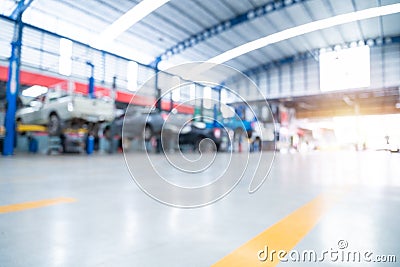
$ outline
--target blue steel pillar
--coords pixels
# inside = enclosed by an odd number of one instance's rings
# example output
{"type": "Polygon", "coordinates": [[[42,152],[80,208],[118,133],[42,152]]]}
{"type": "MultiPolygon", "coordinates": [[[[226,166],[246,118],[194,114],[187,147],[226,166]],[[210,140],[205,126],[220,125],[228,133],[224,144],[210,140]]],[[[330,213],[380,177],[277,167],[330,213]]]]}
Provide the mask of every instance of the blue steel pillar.
{"type": "Polygon", "coordinates": [[[172,111],[174,107],[174,103],[172,91],[170,93],[170,111],[169,109],[170,113],[172,111]]]}
{"type": "MultiPolygon", "coordinates": [[[[218,93],[218,112],[221,112],[222,98],[221,94],[222,94],[223,87],[224,83],[220,84],[218,87],[217,85],[218,93]]],[[[225,102],[224,104],[226,104],[225,102]]]]}
{"type": "Polygon", "coordinates": [[[213,127],[218,127],[218,122],[217,124],[218,118],[218,109],[217,104],[214,104],[213,109],[213,127]]]}
{"type": "Polygon", "coordinates": [[[95,98],[95,94],[94,81],[94,66],[91,62],[87,62],[87,65],[89,65],[91,69],[91,76],[89,78],[88,93],[90,98],[95,98]]]}
{"type": "Polygon", "coordinates": [[[17,99],[18,94],[20,85],[19,80],[19,74],[21,55],[22,33],[23,26],[22,19],[22,12],[20,12],[17,17],[15,22],[14,31],[14,35],[13,40],[11,44],[12,47],[10,61],[9,60],[8,79],[6,93],[7,107],[5,119],[5,125],[6,133],[4,143],[3,151],[3,155],[7,156],[9,155],[13,155],[14,151],[14,146],[16,134],[15,128],[15,118],[17,99]]]}
{"type": "MultiPolygon", "coordinates": [[[[200,99],[200,121],[203,122],[204,120],[203,116],[204,112],[204,99],[202,96],[200,99]]],[[[203,89],[204,91],[204,88],[203,89]]]]}
{"type": "MultiPolygon", "coordinates": [[[[158,65],[161,61],[161,57],[157,57],[155,61],[151,64],[151,66],[155,71],[155,82],[156,100],[155,105],[156,109],[160,112],[162,111],[162,99],[161,88],[159,88],[158,83],[158,74],[159,72],[158,65]]],[[[161,137],[157,137],[156,142],[156,153],[161,153],[163,150],[161,141],[161,137]]],[[[172,95],[171,98],[172,100],[172,95]]]]}
{"type": "Polygon", "coordinates": [[[158,71],[159,73],[158,64],[160,63],[161,59],[161,57],[157,57],[155,61],[151,65],[155,71],[155,81],[156,99],[156,104],[155,102],[156,110],[157,108],[160,112],[162,110],[162,106],[161,102],[162,102],[161,90],[158,86],[158,71]]]}

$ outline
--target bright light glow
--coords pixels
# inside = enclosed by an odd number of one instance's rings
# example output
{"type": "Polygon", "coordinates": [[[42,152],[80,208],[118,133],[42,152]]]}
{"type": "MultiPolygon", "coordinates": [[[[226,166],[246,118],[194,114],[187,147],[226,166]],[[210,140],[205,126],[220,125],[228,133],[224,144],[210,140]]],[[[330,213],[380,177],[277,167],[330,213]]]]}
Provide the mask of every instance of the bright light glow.
{"type": "Polygon", "coordinates": [[[196,86],[193,82],[191,85],[190,83],[190,87],[189,91],[190,90],[189,92],[190,96],[190,100],[194,100],[196,97],[196,86]]]}
{"type": "Polygon", "coordinates": [[[37,85],[34,85],[22,91],[22,95],[28,97],[33,97],[33,98],[41,95],[47,93],[48,89],[49,88],[37,85]]]}
{"type": "Polygon", "coordinates": [[[222,106],[221,104],[221,113],[223,118],[230,118],[235,116],[235,113],[234,108],[231,107],[227,105],[223,104],[222,106]]]}
{"type": "Polygon", "coordinates": [[[223,89],[221,89],[221,102],[222,104],[226,104],[227,103],[228,95],[228,91],[223,89]]]}
{"type": "Polygon", "coordinates": [[[241,101],[241,99],[237,99],[237,98],[233,93],[232,95],[231,91],[225,89],[221,89],[221,102],[224,104],[231,103],[239,101],[241,101]]]}
{"type": "MultiPolygon", "coordinates": [[[[114,42],[107,47],[107,51],[136,61],[138,62],[145,63],[151,62],[154,58],[144,53],[139,49],[140,50],[131,49],[133,48],[122,44],[114,42]]],[[[99,49],[103,49],[102,47],[92,46],[99,49]]]]}
{"type": "Polygon", "coordinates": [[[7,17],[11,15],[13,11],[16,7],[16,1],[0,1],[0,14],[7,16],[7,17]]]}
{"type": "Polygon", "coordinates": [[[59,62],[59,74],[68,76],[71,74],[72,66],[72,41],[61,37],[60,41],[60,45],[59,49],[60,53],[59,62]]]}
{"type": "Polygon", "coordinates": [[[361,144],[365,143],[367,147],[371,149],[400,148],[400,129],[398,126],[400,123],[400,114],[390,114],[388,115],[377,115],[361,116],[357,117],[353,116],[343,117],[334,117],[333,121],[335,125],[335,132],[337,139],[340,144],[361,144]],[[389,136],[389,144],[387,144],[386,136],[389,136]]]}
{"type": "Polygon", "coordinates": [[[210,63],[220,64],[242,55],[266,46],[298,36],[315,31],[324,29],[339,25],[356,21],[366,19],[397,13],[400,12],[400,4],[393,4],[384,6],[366,9],[364,10],[338,15],[333,17],[312,22],[278,32],[256,40],[244,44],[221,54],[206,61],[210,63]]]}
{"type": "Polygon", "coordinates": [[[168,89],[169,87],[171,91],[171,96],[173,101],[177,102],[180,101],[181,97],[181,79],[177,76],[173,76],[172,79],[167,79],[167,82],[171,84],[168,85],[168,89]]]}
{"type": "Polygon", "coordinates": [[[203,96],[203,101],[204,107],[208,109],[212,108],[212,90],[211,88],[207,86],[208,87],[204,87],[203,96]]]}
{"type": "Polygon", "coordinates": [[[138,65],[137,63],[133,61],[129,61],[128,63],[127,70],[127,89],[130,91],[136,91],[137,89],[138,71],[138,65]]]}
{"type": "Polygon", "coordinates": [[[369,46],[358,47],[324,53],[320,54],[320,87],[321,91],[329,91],[356,88],[368,87],[370,84],[370,51],[369,46]]]}
{"type": "Polygon", "coordinates": [[[174,88],[172,91],[172,100],[175,102],[179,102],[180,100],[180,87],[176,87],[178,88],[174,88]]]}
{"type": "Polygon", "coordinates": [[[174,63],[169,60],[168,61],[164,60],[163,60],[159,62],[158,67],[159,70],[168,72],[172,70],[168,70],[174,67],[175,66],[176,66],[178,65],[174,63]]]}
{"type": "Polygon", "coordinates": [[[104,30],[100,35],[99,42],[108,43],[112,42],[115,38],[127,30],[135,24],[154,11],[171,0],[143,0],[119,18],[113,23],[104,30]]]}

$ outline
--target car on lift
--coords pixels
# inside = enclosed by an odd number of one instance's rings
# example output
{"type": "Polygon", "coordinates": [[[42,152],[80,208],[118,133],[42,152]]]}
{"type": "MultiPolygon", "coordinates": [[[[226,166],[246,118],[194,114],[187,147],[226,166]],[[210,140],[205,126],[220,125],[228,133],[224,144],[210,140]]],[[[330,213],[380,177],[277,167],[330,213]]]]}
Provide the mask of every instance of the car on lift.
{"type": "Polygon", "coordinates": [[[135,138],[141,138],[146,141],[148,141],[153,137],[157,137],[161,132],[164,121],[163,115],[156,109],[150,107],[134,106],[132,105],[127,108],[125,113],[120,116],[115,122],[115,126],[118,130],[117,131],[121,133],[123,138],[131,140],[135,138]]]}
{"type": "Polygon", "coordinates": [[[126,112],[119,117],[115,122],[116,131],[122,133],[123,138],[129,139],[140,138],[148,142],[153,137],[160,138],[161,136],[166,137],[174,133],[178,133],[185,123],[191,119],[192,115],[190,114],[183,114],[179,113],[175,110],[171,111],[172,112],[160,111],[153,107],[130,105],[126,110],[126,112]]]}
{"type": "Polygon", "coordinates": [[[100,122],[111,122],[115,116],[115,108],[114,101],[110,98],[90,98],[85,95],[70,93],[64,90],[51,90],[46,93],[39,96],[31,100],[28,104],[16,111],[16,117],[17,123],[26,124],[34,124],[47,126],[49,135],[59,135],[64,127],[65,128],[70,124],[86,125],[86,128],[92,128],[100,122]]]}
{"type": "Polygon", "coordinates": [[[248,110],[247,106],[240,106],[235,108],[231,107],[233,115],[227,118],[223,118],[221,121],[224,127],[231,129],[234,133],[234,138],[235,140],[239,138],[251,138],[253,133],[254,128],[253,125],[254,118],[247,118],[250,116],[246,116],[246,110],[248,110]]]}

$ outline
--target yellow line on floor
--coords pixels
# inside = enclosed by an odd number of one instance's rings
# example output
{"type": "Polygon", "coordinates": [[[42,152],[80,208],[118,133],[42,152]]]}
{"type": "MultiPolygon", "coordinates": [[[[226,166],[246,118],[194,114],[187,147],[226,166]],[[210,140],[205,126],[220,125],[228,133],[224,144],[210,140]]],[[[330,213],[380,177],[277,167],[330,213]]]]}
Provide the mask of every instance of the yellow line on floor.
{"type": "Polygon", "coordinates": [[[4,206],[0,206],[0,213],[6,213],[20,211],[24,210],[37,208],[44,207],[57,204],[65,203],[69,203],[77,201],[77,200],[73,198],[69,198],[61,197],[60,198],[48,199],[30,202],[26,202],[22,203],[8,205],[4,206]]]}
{"type": "MultiPolygon", "coordinates": [[[[298,209],[249,241],[226,256],[212,266],[215,267],[233,267],[274,266],[281,262],[278,259],[278,252],[281,250],[288,252],[293,249],[300,240],[304,238],[309,231],[317,224],[319,220],[329,207],[337,201],[342,194],[328,193],[323,193],[308,203],[298,209]],[[276,251],[271,262],[270,254],[266,261],[259,260],[259,254],[261,250],[265,251],[266,245],[269,255],[273,249],[276,251]]],[[[265,258],[266,254],[262,253],[260,258],[265,258]]]]}

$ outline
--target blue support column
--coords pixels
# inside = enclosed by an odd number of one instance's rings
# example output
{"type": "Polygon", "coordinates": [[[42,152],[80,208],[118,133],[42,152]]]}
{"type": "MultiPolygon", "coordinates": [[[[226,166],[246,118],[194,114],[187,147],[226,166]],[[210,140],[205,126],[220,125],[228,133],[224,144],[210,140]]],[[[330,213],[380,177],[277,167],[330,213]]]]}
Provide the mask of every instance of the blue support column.
{"type": "Polygon", "coordinates": [[[204,99],[202,96],[200,99],[200,121],[203,122],[204,120],[203,116],[204,112],[204,99]]]}
{"type": "Polygon", "coordinates": [[[170,113],[173,109],[174,104],[172,90],[170,93],[170,113]]]}
{"type": "Polygon", "coordinates": [[[156,100],[156,104],[155,102],[156,110],[157,108],[160,112],[162,109],[161,100],[161,90],[162,89],[158,88],[158,71],[159,73],[158,65],[161,60],[161,57],[157,57],[156,59],[151,66],[155,71],[155,82],[156,100]]]}
{"type": "MultiPolygon", "coordinates": [[[[19,80],[19,73],[21,56],[22,34],[23,25],[22,20],[22,12],[20,12],[15,23],[13,40],[11,44],[12,48],[11,51],[11,55],[9,63],[8,75],[8,79],[6,91],[7,107],[5,119],[5,125],[6,133],[4,142],[3,153],[6,156],[13,155],[14,151],[14,146],[16,137],[15,124],[15,117],[17,101],[18,94],[20,85],[19,80]]],[[[23,1],[19,2],[23,4],[23,1]]]]}
{"type": "Polygon", "coordinates": [[[293,63],[290,63],[290,95],[293,96],[294,88],[294,68],[293,63]]]}
{"type": "Polygon", "coordinates": [[[34,0],[20,0],[18,3],[17,7],[14,9],[9,17],[14,20],[18,20],[18,17],[22,15],[22,14],[30,5],[33,1],[34,0]]]}
{"type": "Polygon", "coordinates": [[[221,105],[222,99],[221,92],[223,88],[221,86],[221,88],[218,92],[218,112],[221,112],[221,105]]]}
{"type": "Polygon", "coordinates": [[[303,62],[303,68],[304,82],[304,86],[305,90],[303,91],[307,91],[309,90],[308,85],[308,63],[306,58],[303,62]]]}
{"type": "Polygon", "coordinates": [[[95,94],[94,81],[94,66],[91,62],[87,62],[87,65],[89,65],[91,69],[91,76],[89,78],[88,90],[88,94],[90,98],[95,98],[95,94]]]}
{"type": "Polygon", "coordinates": [[[213,127],[218,127],[218,122],[217,124],[218,118],[218,109],[217,104],[214,104],[213,109],[213,127]]]}
{"type": "Polygon", "coordinates": [[[105,51],[102,51],[102,71],[103,69],[102,74],[102,80],[101,82],[104,86],[105,83],[106,77],[106,55],[105,51]]]}
{"type": "Polygon", "coordinates": [[[221,91],[225,85],[225,82],[223,82],[218,85],[211,88],[213,90],[211,91],[216,91],[218,94],[218,109],[220,112],[221,108],[221,91]]]}
{"type": "Polygon", "coordinates": [[[281,65],[278,65],[278,86],[279,94],[282,95],[282,70],[281,65]]]}
{"type": "Polygon", "coordinates": [[[269,97],[271,93],[271,82],[270,71],[268,68],[266,71],[266,97],[269,97]]]}

